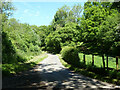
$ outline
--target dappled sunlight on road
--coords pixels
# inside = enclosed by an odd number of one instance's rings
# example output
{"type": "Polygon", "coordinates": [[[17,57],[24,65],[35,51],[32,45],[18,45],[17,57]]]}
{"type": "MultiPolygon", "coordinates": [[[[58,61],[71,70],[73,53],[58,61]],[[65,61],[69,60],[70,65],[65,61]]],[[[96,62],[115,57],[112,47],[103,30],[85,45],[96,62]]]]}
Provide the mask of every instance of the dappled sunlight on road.
{"type": "Polygon", "coordinates": [[[25,88],[30,88],[49,89],[63,90],[67,89],[86,89],[84,88],[88,89],[92,89],[94,88],[101,89],[106,88],[111,89],[115,89],[113,88],[117,87],[112,84],[110,84],[96,80],[97,79],[92,79],[79,74],[73,72],[65,68],[61,63],[57,55],[54,55],[48,54],[48,57],[37,65],[37,66],[30,70],[24,73],[20,76],[19,76],[10,79],[13,79],[14,83],[16,83],[18,79],[20,83],[12,85],[9,84],[8,87],[25,88]]]}
{"type": "Polygon", "coordinates": [[[45,83],[46,86],[49,86],[49,88],[72,88],[76,89],[85,88],[112,88],[115,86],[107,83],[106,83],[93,79],[86,77],[82,75],[79,75],[70,71],[63,66],[60,61],[58,57],[59,56],[48,54],[48,58],[47,58],[39,64],[42,64],[36,69],[34,70],[36,71],[40,74],[41,80],[41,81],[45,83]]]}

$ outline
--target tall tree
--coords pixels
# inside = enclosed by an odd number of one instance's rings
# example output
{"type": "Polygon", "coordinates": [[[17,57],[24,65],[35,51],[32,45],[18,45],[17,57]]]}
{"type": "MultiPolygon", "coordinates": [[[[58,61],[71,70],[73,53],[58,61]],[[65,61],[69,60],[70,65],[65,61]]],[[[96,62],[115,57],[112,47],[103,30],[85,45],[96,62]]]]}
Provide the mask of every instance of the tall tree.
{"type": "Polygon", "coordinates": [[[76,6],[75,4],[69,12],[69,14],[67,18],[67,22],[73,22],[79,24],[80,24],[81,12],[82,14],[83,6],[82,8],[81,4],[77,4],[76,6]]]}
{"type": "Polygon", "coordinates": [[[51,50],[55,50],[53,49],[58,50],[55,48],[57,48],[60,50],[59,48],[60,48],[64,46],[69,46],[67,45],[72,46],[76,46],[78,41],[79,41],[79,37],[80,33],[79,30],[77,30],[78,25],[76,23],[70,22],[66,24],[65,23],[65,27],[63,27],[49,34],[46,39],[46,42],[45,42],[48,49],[51,50]],[[61,47],[58,48],[58,47],[55,46],[56,41],[57,42],[59,43],[57,45],[61,47]],[[58,45],[59,44],[61,45],[58,45]]]}
{"type": "Polygon", "coordinates": [[[116,19],[113,20],[114,23],[111,23],[112,20],[113,18],[112,17],[114,17],[115,18],[118,12],[115,10],[113,9],[112,11],[110,8],[112,4],[113,3],[108,2],[104,3],[106,2],[86,2],[84,5],[84,13],[81,23],[81,28],[83,32],[82,34],[83,38],[83,42],[84,42],[83,44],[87,47],[88,51],[87,52],[92,54],[97,53],[101,55],[102,55],[103,62],[103,66],[105,69],[104,54],[107,54],[112,44],[111,42],[113,42],[114,35],[113,32],[114,34],[116,23],[117,25],[116,19]],[[112,19],[111,19],[109,18],[112,18],[112,19]]]}
{"type": "Polygon", "coordinates": [[[8,17],[12,15],[12,11],[16,10],[15,9],[15,8],[12,4],[12,3],[7,1],[1,0],[3,1],[0,0],[0,6],[1,4],[0,9],[0,14],[2,17],[2,22],[5,22],[8,18],[8,17]]]}
{"type": "MultiPolygon", "coordinates": [[[[7,34],[3,29],[4,27],[4,23],[7,21],[8,17],[13,13],[10,11],[14,11],[15,10],[11,2],[7,2],[3,1],[0,0],[0,30],[1,28],[0,33],[0,40],[2,43],[2,54],[3,64],[5,62],[9,62],[8,59],[12,59],[14,62],[15,58],[14,60],[15,56],[15,51],[12,44],[10,39],[9,38],[7,34]]],[[[1,48],[1,44],[0,46],[1,48]]],[[[1,56],[1,52],[0,54],[1,56]]]]}
{"type": "Polygon", "coordinates": [[[59,9],[58,10],[54,16],[54,18],[52,22],[52,25],[54,25],[55,30],[59,28],[60,27],[64,27],[66,23],[72,22],[75,23],[79,24],[80,22],[81,13],[83,9],[81,5],[79,4],[77,5],[75,5],[70,9],[71,8],[65,5],[61,8],[59,9]]]}
{"type": "Polygon", "coordinates": [[[54,16],[53,22],[52,23],[55,27],[56,29],[59,24],[60,27],[64,27],[66,22],[66,18],[68,17],[69,7],[65,5],[63,7],[58,9],[58,10],[54,16]]]}

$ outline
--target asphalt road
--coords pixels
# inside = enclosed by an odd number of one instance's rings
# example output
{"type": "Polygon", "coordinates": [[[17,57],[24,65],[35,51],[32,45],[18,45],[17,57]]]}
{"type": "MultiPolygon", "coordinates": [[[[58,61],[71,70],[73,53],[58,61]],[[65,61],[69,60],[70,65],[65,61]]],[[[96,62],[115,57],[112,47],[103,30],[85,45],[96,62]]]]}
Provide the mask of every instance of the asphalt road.
{"type": "Polygon", "coordinates": [[[83,89],[111,89],[120,88],[120,86],[116,86],[112,84],[106,83],[95,79],[89,78],[79,74],[73,72],[65,68],[61,63],[57,55],[48,54],[48,57],[38,64],[37,66],[30,70],[15,76],[11,78],[4,78],[3,81],[3,88],[30,88],[46,90],[46,89],[51,90],[49,89],[54,90],[52,89],[59,90],[72,89],[76,90],[83,89]]]}

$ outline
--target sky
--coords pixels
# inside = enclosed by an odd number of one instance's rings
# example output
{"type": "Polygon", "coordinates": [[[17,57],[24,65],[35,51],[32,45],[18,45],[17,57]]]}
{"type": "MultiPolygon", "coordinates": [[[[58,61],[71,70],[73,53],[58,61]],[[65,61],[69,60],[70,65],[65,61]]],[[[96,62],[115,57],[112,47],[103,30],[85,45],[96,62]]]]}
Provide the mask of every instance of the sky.
{"type": "Polygon", "coordinates": [[[66,5],[72,7],[74,5],[79,3],[80,4],[83,6],[84,4],[84,2],[13,2],[13,6],[14,5],[16,9],[13,13],[13,15],[9,18],[17,18],[15,19],[19,20],[20,23],[27,23],[31,25],[35,25],[39,26],[44,25],[50,25],[50,24],[52,21],[56,12],[58,9],[59,8],[60,8],[64,5],[66,5]]]}

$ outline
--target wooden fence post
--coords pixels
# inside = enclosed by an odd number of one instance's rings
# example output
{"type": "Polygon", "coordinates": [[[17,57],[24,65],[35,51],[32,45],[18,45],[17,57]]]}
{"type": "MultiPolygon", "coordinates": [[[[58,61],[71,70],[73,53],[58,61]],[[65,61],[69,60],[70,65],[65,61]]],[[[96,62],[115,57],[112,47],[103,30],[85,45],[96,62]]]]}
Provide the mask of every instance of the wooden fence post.
{"type": "Polygon", "coordinates": [[[92,66],[94,66],[94,55],[92,55],[92,66]]]}
{"type": "Polygon", "coordinates": [[[118,65],[118,56],[116,56],[116,70],[118,71],[119,66],[118,65]]]}
{"type": "Polygon", "coordinates": [[[107,69],[108,71],[108,56],[106,56],[106,57],[107,69]]]}
{"type": "Polygon", "coordinates": [[[105,70],[105,66],[104,55],[102,55],[103,65],[104,70],[105,70]]]}
{"type": "Polygon", "coordinates": [[[83,61],[85,65],[86,62],[85,57],[85,53],[83,56],[83,61]]]}

